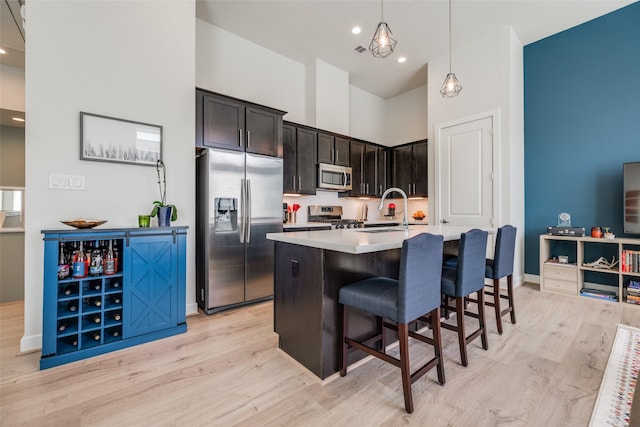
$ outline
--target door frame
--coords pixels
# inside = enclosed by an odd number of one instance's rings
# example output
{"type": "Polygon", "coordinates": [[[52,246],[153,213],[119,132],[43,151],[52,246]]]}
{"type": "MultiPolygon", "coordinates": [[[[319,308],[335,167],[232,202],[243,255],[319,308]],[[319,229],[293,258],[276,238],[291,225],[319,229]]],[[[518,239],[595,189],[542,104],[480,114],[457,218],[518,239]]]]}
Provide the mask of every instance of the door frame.
{"type": "Polygon", "coordinates": [[[435,177],[433,210],[434,214],[433,225],[439,225],[442,218],[442,197],[441,176],[442,164],[441,135],[444,129],[470,122],[487,118],[491,118],[493,126],[492,156],[493,178],[492,188],[493,194],[493,227],[498,227],[502,222],[502,213],[500,208],[502,200],[502,196],[500,191],[501,183],[502,170],[500,161],[501,157],[501,146],[502,142],[501,133],[501,110],[499,108],[438,124],[434,125],[434,136],[435,140],[434,149],[434,175],[435,177]]]}

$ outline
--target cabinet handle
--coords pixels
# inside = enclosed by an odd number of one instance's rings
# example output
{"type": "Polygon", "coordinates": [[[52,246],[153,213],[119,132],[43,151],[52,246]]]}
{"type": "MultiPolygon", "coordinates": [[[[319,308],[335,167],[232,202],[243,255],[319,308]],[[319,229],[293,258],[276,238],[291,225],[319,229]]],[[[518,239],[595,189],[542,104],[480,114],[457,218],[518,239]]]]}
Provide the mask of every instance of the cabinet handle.
{"type": "Polygon", "coordinates": [[[250,132],[251,131],[247,130],[247,139],[246,146],[249,147],[250,147],[250,132]]]}
{"type": "Polygon", "coordinates": [[[238,132],[239,132],[238,145],[240,147],[242,147],[243,132],[242,129],[239,129],[238,132]]]}
{"type": "Polygon", "coordinates": [[[301,176],[298,176],[298,189],[300,192],[301,188],[301,176]]]}
{"type": "Polygon", "coordinates": [[[334,163],[338,163],[337,162],[339,158],[339,152],[337,148],[335,151],[335,154],[334,163]]]}
{"type": "Polygon", "coordinates": [[[369,192],[369,183],[366,183],[365,188],[366,189],[365,193],[368,194],[369,192]]]}
{"type": "Polygon", "coordinates": [[[292,177],[292,189],[294,190],[296,189],[295,182],[296,181],[295,178],[297,177],[293,176],[292,177]]]}
{"type": "Polygon", "coordinates": [[[382,185],[379,185],[379,190],[378,195],[382,195],[383,191],[382,190],[382,185]]]}
{"type": "Polygon", "coordinates": [[[334,155],[334,150],[331,150],[331,163],[334,163],[335,162],[334,155]]]}

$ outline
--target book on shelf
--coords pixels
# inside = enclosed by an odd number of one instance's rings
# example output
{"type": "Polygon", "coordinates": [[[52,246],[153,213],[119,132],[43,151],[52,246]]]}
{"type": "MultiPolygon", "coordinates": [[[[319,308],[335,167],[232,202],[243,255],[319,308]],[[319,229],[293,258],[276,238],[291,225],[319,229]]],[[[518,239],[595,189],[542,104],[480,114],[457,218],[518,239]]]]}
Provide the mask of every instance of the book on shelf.
{"type": "Polygon", "coordinates": [[[640,300],[627,299],[626,302],[626,303],[636,305],[640,305],[640,300]]]}
{"type": "Polygon", "coordinates": [[[621,271],[625,272],[640,273],[640,251],[636,250],[623,250],[621,260],[621,271]]]}
{"type": "Polygon", "coordinates": [[[640,291],[640,281],[638,281],[630,280],[627,287],[629,288],[627,289],[631,289],[635,290],[640,291]]]}
{"type": "Polygon", "coordinates": [[[611,301],[616,301],[618,300],[616,292],[597,289],[587,288],[582,288],[579,295],[583,296],[611,301]]]}

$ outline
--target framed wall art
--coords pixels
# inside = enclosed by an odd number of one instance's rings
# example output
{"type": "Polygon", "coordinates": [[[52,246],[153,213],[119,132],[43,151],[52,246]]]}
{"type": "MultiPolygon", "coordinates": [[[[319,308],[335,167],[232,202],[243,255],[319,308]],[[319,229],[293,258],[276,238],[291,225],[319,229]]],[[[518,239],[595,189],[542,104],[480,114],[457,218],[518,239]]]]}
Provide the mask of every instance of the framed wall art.
{"type": "Polygon", "coordinates": [[[162,160],[162,126],[144,123],[83,112],[80,112],[80,132],[81,136],[80,153],[80,160],[100,161],[133,164],[155,167],[157,160],[162,160]]]}

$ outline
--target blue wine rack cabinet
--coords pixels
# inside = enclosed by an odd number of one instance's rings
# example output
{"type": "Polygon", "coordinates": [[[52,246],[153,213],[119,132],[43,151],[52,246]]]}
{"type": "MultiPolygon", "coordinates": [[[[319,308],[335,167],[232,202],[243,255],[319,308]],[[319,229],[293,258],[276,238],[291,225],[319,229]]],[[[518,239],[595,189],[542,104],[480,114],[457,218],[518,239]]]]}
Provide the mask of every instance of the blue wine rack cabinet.
{"type": "Polygon", "coordinates": [[[185,317],[186,249],[186,239],[187,227],[169,227],[165,228],[121,228],[99,229],[43,230],[44,240],[44,275],[42,356],[40,360],[40,370],[131,346],[185,332],[187,328],[185,317]],[[58,279],[58,256],[60,242],[94,242],[97,241],[112,241],[118,250],[118,266],[115,274],[89,276],[82,278],[67,277],[63,279],[58,279]]]}

